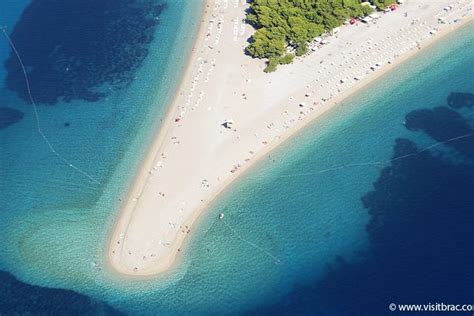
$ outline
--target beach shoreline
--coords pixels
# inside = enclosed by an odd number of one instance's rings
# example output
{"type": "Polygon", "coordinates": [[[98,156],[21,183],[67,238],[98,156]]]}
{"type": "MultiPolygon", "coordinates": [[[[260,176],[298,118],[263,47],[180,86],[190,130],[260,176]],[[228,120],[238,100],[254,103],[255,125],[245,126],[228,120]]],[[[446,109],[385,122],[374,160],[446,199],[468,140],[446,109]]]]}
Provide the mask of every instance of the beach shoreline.
{"type": "MultiPolygon", "coordinates": [[[[190,206],[180,221],[179,231],[186,231],[180,234],[176,229],[176,225],[168,218],[176,219],[172,216],[163,220],[164,214],[157,211],[160,205],[153,205],[150,197],[147,201],[147,196],[151,196],[145,189],[152,187],[157,194],[158,188],[162,188],[161,179],[157,180],[156,184],[149,182],[150,177],[160,170],[164,150],[177,142],[166,142],[167,138],[175,141],[176,127],[180,120],[180,106],[183,102],[182,96],[192,76],[199,67],[198,61],[202,52],[202,48],[206,47],[205,38],[209,20],[213,18],[211,8],[214,1],[207,0],[203,8],[203,12],[198,32],[181,81],[161,127],[153,141],[127,196],[127,200],[118,215],[114,230],[110,237],[107,252],[109,268],[121,275],[133,277],[149,277],[163,272],[169,269],[179,262],[177,258],[190,232],[190,229],[213,201],[233,182],[247,170],[253,166],[270,152],[296,135],[309,124],[337,106],[342,101],[353,95],[388,73],[414,56],[425,48],[430,46],[451,32],[460,28],[472,21],[472,15],[459,22],[444,28],[418,45],[418,49],[409,50],[389,64],[385,65],[356,84],[340,93],[324,105],[321,109],[308,114],[303,120],[296,122],[293,126],[258,148],[252,155],[251,159],[221,180],[217,177],[217,183],[212,185],[212,189],[196,195],[197,207],[190,206]],[[151,224],[145,227],[143,223],[155,221],[164,223],[164,227],[169,226],[172,233],[166,232],[165,237],[171,236],[169,244],[163,246],[161,238],[158,249],[163,249],[161,257],[159,251],[152,252],[148,249],[158,246],[152,242],[145,245],[153,236],[147,236],[147,232],[153,228],[151,224]],[[128,231],[131,225],[135,227],[133,232],[128,231]],[[140,257],[135,256],[135,251],[140,252],[140,257]],[[146,212],[136,213],[146,208],[146,212]],[[158,215],[147,216],[151,212],[158,215]],[[137,205],[144,202],[143,206],[137,205]],[[199,198],[205,195],[205,199],[199,198]],[[141,260],[146,263],[141,264],[141,260]]],[[[180,207],[176,201],[181,201],[181,196],[174,196],[166,202],[171,204],[170,209],[184,211],[185,207],[180,207]]],[[[250,61],[252,69],[260,72],[263,64],[259,61],[250,61]]],[[[301,84],[297,90],[305,90],[306,84],[301,84]]],[[[183,166],[185,159],[172,166],[183,166]]],[[[190,150],[190,158],[199,149],[190,150]]],[[[286,66],[287,71],[296,65],[286,66]]],[[[218,140],[216,144],[222,145],[222,141],[218,140]]],[[[179,188],[180,183],[172,184],[179,188]]],[[[204,186],[210,187],[205,180],[204,186]]],[[[224,159],[219,156],[215,160],[224,159]]],[[[220,112],[219,117],[225,117],[220,112]]],[[[160,201],[165,197],[164,192],[160,201]]],[[[188,119],[183,115],[183,120],[188,119]]],[[[301,59],[301,63],[307,62],[301,59]]],[[[208,104],[214,104],[210,100],[208,104]]],[[[221,175],[218,170],[216,174],[221,175]]],[[[197,175],[193,178],[199,179],[197,175]]],[[[278,113],[283,109],[279,108],[278,113]]]]}
{"type": "MultiPolygon", "coordinates": [[[[209,17],[208,9],[213,0],[205,0],[200,14],[199,27],[196,33],[191,46],[191,52],[184,63],[182,77],[176,89],[169,106],[167,108],[160,126],[148,147],[147,153],[141,162],[141,166],[136,174],[132,179],[130,188],[126,194],[125,201],[117,215],[118,221],[113,223],[114,228],[107,239],[106,252],[109,252],[110,244],[114,238],[115,228],[119,223],[127,222],[127,220],[132,214],[125,212],[126,206],[133,198],[133,196],[137,194],[137,189],[145,183],[149,168],[152,164],[155,157],[161,146],[175,115],[176,109],[176,104],[177,100],[176,96],[183,87],[185,78],[190,75],[193,66],[192,62],[196,56],[196,49],[199,44],[199,39],[205,34],[205,25],[204,20],[209,17]]],[[[108,257],[105,261],[107,269],[112,272],[116,272],[116,270],[108,257]]]]}

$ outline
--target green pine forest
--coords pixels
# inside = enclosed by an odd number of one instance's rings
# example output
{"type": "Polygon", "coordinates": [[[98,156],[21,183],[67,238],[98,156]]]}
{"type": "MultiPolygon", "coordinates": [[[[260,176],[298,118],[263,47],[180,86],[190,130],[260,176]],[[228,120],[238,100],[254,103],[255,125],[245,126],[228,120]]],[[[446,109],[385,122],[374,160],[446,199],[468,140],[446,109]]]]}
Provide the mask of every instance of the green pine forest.
{"type": "MultiPolygon", "coordinates": [[[[292,62],[295,56],[303,56],[308,50],[308,43],[318,36],[339,26],[352,17],[362,17],[374,12],[370,6],[361,4],[361,0],[252,0],[247,16],[247,22],[257,29],[245,51],[252,57],[267,60],[266,72],[274,72],[279,64],[288,64],[292,62]],[[293,53],[289,53],[287,47],[293,47],[293,53]]],[[[371,0],[370,2],[381,10],[397,0],[371,0]]]]}

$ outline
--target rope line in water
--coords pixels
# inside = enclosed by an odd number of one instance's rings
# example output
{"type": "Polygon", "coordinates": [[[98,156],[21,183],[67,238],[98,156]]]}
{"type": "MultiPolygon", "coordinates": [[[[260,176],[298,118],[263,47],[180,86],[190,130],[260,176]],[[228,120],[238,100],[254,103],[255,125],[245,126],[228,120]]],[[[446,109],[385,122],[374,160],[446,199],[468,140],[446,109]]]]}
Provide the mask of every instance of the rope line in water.
{"type": "MultiPolygon", "coordinates": [[[[470,133],[452,138],[442,142],[438,142],[423,149],[415,153],[408,154],[393,158],[389,160],[385,161],[354,163],[345,165],[337,166],[315,172],[307,173],[294,174],[284,175],[278,176],[278,178],[291,177],[297,177],[314,175],[323,173],[331,171],[339,170],[343,169],[347,167],[354,167],[376,165],[384,165],[394,161],[408,158],[414,156],[418,155],[433,148],[458,140],[474,136],[474,133],[470,133]]],[[[281,264],[281,261],[267,250],[252,242],[244,238],[232,227],[221,217],[221,221],[234,235],[236,237],[274,260],[275,264],[281,264]]],[[[253,178],[261,178],[265,176],[254,176],[253,178]]]]}
{"type": "Polygon", "coordinates": [[[79,173],[83,175],[96,184],[100,184],[100,182],[92,176],[78,167],[73,164],[59,153],[52,144],[49,140],[44,133],[41,128],[40,120],[36,104],[32,95],[29,81],[25,67],[17,49],[10,37],[8,35],[4,27],[0,26],[0,28],[16,56],[22,69],[25,81],[28,94],[30,101],[33,106],[36,123],[37,127],[37,131],[52,153],[60,160],[66,165],[74,170],[79,173]]]}
{"type": "Polygon", "coordinates": [[[258,245],[244,238],[233,228],[223,219],[220,219],[229,230],[233,233],[235,237],[241,240],[249,245],[254,248],[258,250],[272,259],[273,259],[274,263],[278,265],[282,263],[278,258],[265,249],[258,245]]]}
{"type": "MultiPolygon", "coordinates": [[[[394,161],[404,159],[418,155],[433,148],[452,142],[458,140],[474,136],[474,132],[460,136],[454,137],[445,141],[438,142],[423,149],[415,153],[408,154],[397,157],[384,161],[367,162],[346,164],[333,167],[313,172],[301,173],[296,173],[284,175],[273,176],[273,178],[287,178],[298,177],[311,176],[328,172],[338,170],[340,170],[351,167],[355,167],[379,165],[385,165],[394,161]]],[[[250,176],[247,178],[256,179],[269,177],[267,176],[260,176],[250,176]]]]}
{"type": "MultiPolygon", "coordinates": [[[[0,28],[10,45],[16,56],[20,64],[25,80],[29,98],[33,106],[37,125],[37,130],[40,135],[49,148],[51,152],[65,164],[71,168],[85,176],[93,182],[100,184],[100,182],[89,174],[73,164],[57,152],[42,130],[36,104],[32,96],[28,77],[22,60],[13,42],[6,32],[4,27],[0,26],[0,28]]],[[[436,143],[416,153],[404,155],[385,161],[381,161],[362,163],[355,163],[333,167],[326,169],[314,172],[284,175],[277,176],[277,178],[297,177],[308,176],[339,170],[349,167],[354,167],[376,165],[384,165],[394,161],[411,157],[438,146],[457,140],[473,136],[474,133],[458,136],[445,141],[436,143]]],[[[262,178],[266,176],[253,176],[249,178],[262,178]]]]}

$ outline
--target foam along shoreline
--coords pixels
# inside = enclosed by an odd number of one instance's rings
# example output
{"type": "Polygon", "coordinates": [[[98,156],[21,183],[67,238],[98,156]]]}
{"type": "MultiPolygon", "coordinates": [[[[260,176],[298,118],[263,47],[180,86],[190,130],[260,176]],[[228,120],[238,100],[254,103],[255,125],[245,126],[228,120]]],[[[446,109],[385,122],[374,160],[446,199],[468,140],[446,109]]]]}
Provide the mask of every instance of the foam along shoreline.
{"type": "Polygon", "coordinates": [[[306,58],[297,58],[292,65],[282,67],[275,73],[263,74],[264,62],[248,58],[243,53],[247,38],[252,34],[252,29],[243,22],[247,5],[246,0],[208,0],[191,57],[180,86],[162,127],[152,144],[130,190],[129,195],[116,221],[107,251],[108,261],[112,269],[124,275],[137,276],[154,275],[168,270],[183,251],[183,242],[194,228],[193,223],[211,201],[237,177],[256,161],[303,127],[342,100],[449,32],[472,20],[472,8],[469,0],[441,0],[434,3],[429,0],[408,0],[398,10],[385,14],[373,23],[342,26],[337,34],[327,38],[328,44],[322,45],[306,58]],[[450,5],[454,6],[449,10],[443,9],[450,5]]]}

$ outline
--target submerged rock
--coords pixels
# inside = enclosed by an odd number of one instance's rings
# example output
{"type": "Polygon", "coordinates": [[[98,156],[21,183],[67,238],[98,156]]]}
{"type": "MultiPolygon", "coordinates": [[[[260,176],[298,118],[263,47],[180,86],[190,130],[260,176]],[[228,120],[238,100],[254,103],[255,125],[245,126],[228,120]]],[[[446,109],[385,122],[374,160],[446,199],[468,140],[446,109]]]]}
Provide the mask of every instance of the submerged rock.
{"type": "Polygon", "coordinates": [[[470,107],[474,106],[474,94],[472,93],[465,93],[451,92],[447,98],[447,102],[449,106],[456,109],[464,107],[470,107]]]}

